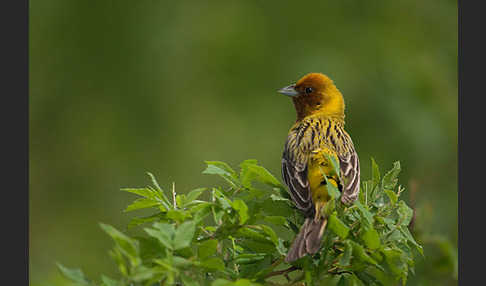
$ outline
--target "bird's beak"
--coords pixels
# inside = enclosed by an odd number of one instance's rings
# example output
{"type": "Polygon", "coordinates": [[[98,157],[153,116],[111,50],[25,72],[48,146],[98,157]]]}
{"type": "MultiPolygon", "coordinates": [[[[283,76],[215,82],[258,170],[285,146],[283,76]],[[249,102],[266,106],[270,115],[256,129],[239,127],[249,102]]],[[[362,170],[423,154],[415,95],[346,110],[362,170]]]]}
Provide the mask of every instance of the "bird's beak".
{"type": "Polygon", "coordinates": [[[292,85],[285,87],[277,91],[277,92],[291,97],[299,95],[298,94],[298,93],[295,89],[295,85],[292,85]]]}

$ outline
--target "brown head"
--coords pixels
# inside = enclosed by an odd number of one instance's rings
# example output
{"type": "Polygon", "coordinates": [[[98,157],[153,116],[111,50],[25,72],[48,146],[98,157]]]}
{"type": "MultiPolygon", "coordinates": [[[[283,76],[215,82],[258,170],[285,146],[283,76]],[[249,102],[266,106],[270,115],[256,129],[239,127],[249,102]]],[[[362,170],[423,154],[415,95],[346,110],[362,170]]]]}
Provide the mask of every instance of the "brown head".
{"type": "Polygon", "coordinates": [[[307,116],[319,113],[328,116],[336,117],[336,118],[344,120],[344,110],[345,106],[343,97],[341,93],[337,88],[329,77],[320,73],[310,73],[299,79],[295,84],[282,88],[278,92],[287,96],[291,96],[294,103],[297,114],[297,122],[307,116]]]}

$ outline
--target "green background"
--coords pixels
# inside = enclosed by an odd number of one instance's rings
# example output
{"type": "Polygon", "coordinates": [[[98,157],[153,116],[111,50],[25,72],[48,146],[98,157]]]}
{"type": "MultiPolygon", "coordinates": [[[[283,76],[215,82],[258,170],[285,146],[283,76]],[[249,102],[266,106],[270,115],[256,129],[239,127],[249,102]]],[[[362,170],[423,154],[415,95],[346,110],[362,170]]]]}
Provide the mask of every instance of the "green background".
{"type": "Polygon", "coordinates": [[[201,174],[205,160],[222,160],[234,166],[245,159],[255,158],[280,179],[280,160],[287,131],[295,120],[295,112],[289,98],[276,93],[277,89],[292,83],[308,72],[321,72],[330,76],[344,95],[347,109],[346,126],[360,156],[363,179],[370,178],[370,157],[374,156],[382,171],[390,169],[394,161],[401,160],[403,170],[399,182],[407,188],[403,196],[417,208],[414,232],[425,240],[432,235],[446,240],[453,246],[447,249],[425,244],[426,260],[419,263],[409,285],[456,285],[453,270],[444,252],[454,257],[457,247],[457,3],[451,0],[407,1],[210,1],[100,1],[32,0],[30,4],[30,122],[30,173],[29,180],[30,220],[29,265],[31,285],[65,285],[54,263],[59,261],[68,267],[80,267],[89,276],[97,280],[102,272],[115,277],[116,268],[107,254],[112,240],[99,229],[98,222],[106,222],[122,229],[133,215],[121,212],[134,197],[118,189],[149,185],[148,170],[155,175],[163,187],[169,188],[174,181],[178,192],[185,192],[197,187],[221,183],[215,178],[201,174]]]}

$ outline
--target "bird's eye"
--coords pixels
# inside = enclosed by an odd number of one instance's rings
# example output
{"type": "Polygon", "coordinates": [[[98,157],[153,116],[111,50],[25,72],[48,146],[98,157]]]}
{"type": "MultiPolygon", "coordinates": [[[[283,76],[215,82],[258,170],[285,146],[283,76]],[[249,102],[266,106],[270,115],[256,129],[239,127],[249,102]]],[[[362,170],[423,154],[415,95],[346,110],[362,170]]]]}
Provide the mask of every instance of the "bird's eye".
{"type": "Polygon", "coordinates": [[[311,87],[307,87],[305,90],[306,93],[309,94],[313,92],[313,89],[311,87]]]}

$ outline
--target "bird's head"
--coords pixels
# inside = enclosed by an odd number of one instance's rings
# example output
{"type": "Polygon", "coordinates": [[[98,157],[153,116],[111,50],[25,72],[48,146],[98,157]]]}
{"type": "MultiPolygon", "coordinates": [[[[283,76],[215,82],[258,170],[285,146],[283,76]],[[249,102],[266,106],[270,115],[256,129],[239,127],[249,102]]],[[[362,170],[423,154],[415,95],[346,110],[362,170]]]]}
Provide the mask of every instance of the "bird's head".
{"type": "Polygon", "coordinates": [[[297,113],[297,121],[298,121],[309,115],[318,113],[329,116],[333,116],[344,120],[344,100],[342,95],[329,77],[321,73],[309,73],[300,79],[294,84],[278,90],[279,93],[292,97],[297,113]]]}

